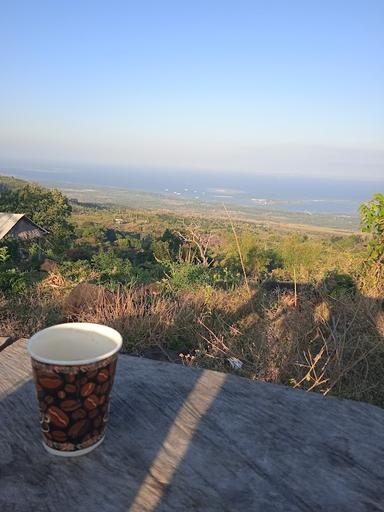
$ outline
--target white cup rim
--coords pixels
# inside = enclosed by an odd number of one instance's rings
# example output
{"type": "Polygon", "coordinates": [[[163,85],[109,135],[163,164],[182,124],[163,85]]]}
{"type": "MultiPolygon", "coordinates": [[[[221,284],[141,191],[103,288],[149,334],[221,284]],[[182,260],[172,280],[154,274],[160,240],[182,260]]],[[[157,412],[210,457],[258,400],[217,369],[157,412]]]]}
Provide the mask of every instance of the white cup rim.
{"type": "Polygon", "coordinates": [[[117,353],[121,349],[123,340],[121,334],[111,327],[101,324],[81,322],[72,322],[70,323],[66,323],[58,324],[48,327],[37,332],[28,340],[27,349],[31,358],[40,362],[57,366],[75,366],[89,364],[101,361],[110,357],[117,353]],[[85,359],[67,360],[46,358],[34,352],[34,345],[41,336],[41,334],[51,333],[55,334],[55,331],[66,331],[67,329],[69,334],[72,331],[82,331],[93,332],[99,335],[104,336],[115,344],[114,348],[98,356],[85,359]]]}

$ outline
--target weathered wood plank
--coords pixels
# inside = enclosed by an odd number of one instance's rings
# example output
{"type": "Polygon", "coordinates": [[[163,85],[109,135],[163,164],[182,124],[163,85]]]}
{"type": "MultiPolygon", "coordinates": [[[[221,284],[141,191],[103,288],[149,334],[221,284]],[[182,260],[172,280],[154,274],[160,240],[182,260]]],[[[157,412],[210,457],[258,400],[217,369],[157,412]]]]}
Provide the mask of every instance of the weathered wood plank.
{"type": "Polygon", "coordinates": [[[384,411],[370,405],[324,397],[279,386],[254,382],[214,372],[186,368],[181,366],[124,356],[120,356],[112,404],[111,419],[105,442],[93,452],[77,459],[64,460],[47,454],[41,446],[38,428],[38,417],[25,343],[17,342],[0,353],[0,508],[1,512],[48,511],[102,512],[211,510],[216,511],[339,511],[352,512],[384,510],[384,411]]]}
{"type": "MultiPolygon", "coordinates": [[[[9,337],[0,337],[0,352],[4,350],[12,344],[16,342],[17,340],[17,338],[9,337]]],[[[20,341],[25,341],[25,338],[20,338],[20,341]]]]}

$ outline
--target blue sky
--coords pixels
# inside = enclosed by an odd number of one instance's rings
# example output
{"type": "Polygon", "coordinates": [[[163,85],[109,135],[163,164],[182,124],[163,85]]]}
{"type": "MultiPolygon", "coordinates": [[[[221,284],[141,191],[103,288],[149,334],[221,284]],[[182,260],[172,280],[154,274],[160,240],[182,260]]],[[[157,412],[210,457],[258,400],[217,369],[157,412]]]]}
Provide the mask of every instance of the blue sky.
{"type": "Polygon", "coordinates": [[[92,163],[227,172],[275,173],[384,178],[384,1],[364,0],[165,1],[38,1],[0,0],[0,163],[11,160],[92,163]]]}

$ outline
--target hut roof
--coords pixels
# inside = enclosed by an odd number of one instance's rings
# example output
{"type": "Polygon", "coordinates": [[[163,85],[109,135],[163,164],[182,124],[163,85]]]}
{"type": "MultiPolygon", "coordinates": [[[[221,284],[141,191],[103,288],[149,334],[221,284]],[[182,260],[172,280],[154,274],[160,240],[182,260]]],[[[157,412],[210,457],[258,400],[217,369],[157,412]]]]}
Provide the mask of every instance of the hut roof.
{"type": "Polygon", "coordinates": [[[6,213],[0,212],[0,240],[8,236],[24,240],[29,240],[43,237],[49,232],[32,221],[24,214],[6,213]]]}

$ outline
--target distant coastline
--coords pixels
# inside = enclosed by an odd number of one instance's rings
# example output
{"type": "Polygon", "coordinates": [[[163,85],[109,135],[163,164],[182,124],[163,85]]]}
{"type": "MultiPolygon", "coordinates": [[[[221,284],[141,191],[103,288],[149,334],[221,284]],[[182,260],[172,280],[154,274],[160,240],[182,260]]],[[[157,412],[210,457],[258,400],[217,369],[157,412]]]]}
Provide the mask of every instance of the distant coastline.
{"type": "Polygon", "coordinates": [[[191,176],[187,173],[176,173],[145,170],[141,172],[130,170],[125,173],[114,171],[109,172],[98,169],[94,172],[74,172],[63,169],[43,170],[15,168],[0,169],[1,174],[18,177],[44,185],[60,188],[70,197],[86,201],[138,207],[138,203],[147,208],[184,209],[201,211],[221,209],[223,203],[247,216],[267,217],[271,214],[286,216],[289,223],[293,220],[315,225],[351,229],[358,229],[358,208],[361,203],[369,199],[373,192],[379,192],[384,189],[384,181],[359,182],[323,179],[306,179],[283,177],[278,178],[261,176],[233,176],[212,174],[191,176]]]}

